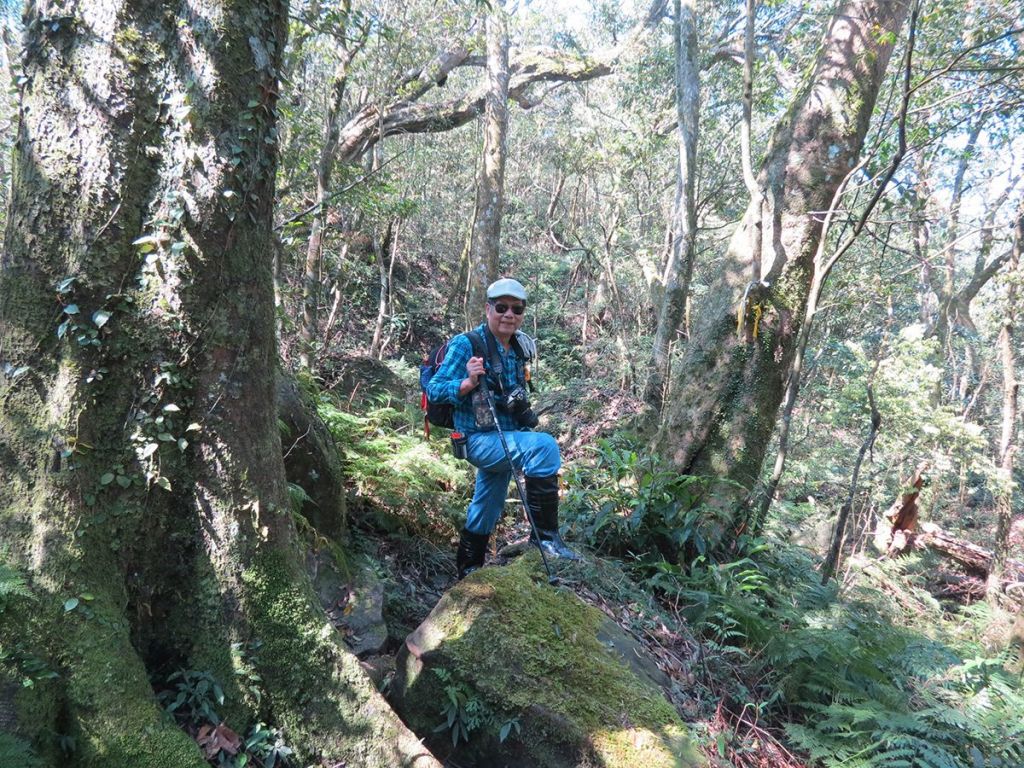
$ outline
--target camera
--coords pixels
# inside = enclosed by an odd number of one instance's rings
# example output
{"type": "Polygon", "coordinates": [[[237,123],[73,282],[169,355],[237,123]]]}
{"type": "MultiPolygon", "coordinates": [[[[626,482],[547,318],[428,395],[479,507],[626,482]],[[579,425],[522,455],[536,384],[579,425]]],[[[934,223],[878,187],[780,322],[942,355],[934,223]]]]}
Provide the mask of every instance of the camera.
{"type": "Polygon", "coordinates": [[[538,418],[531,408],[527,391],[521,385],[506,393],[502,405],[503,409],[516,419],[519,426],[531,429],[537,427],[539,422],[538,418]]]}

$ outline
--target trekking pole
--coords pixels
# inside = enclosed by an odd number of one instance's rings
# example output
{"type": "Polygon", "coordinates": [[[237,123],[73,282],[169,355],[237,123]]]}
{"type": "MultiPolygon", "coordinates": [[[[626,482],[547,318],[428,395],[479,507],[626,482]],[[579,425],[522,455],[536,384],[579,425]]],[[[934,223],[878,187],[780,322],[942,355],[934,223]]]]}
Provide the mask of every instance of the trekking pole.
{"type": "Polygon", "coordinates": [[[479,385],[489,407],[505,456],[515,480],[518,494],[538,548],[548,577],[548,583],[552,585],[558,585],[558,578],[553,575],[543,548],[538,530],[528,504],[525,490],[522,479],[514,464],[507,441],[499,421],[492,393],[487,385],[485,378],[481,376],[479,380],[479,385]]]}

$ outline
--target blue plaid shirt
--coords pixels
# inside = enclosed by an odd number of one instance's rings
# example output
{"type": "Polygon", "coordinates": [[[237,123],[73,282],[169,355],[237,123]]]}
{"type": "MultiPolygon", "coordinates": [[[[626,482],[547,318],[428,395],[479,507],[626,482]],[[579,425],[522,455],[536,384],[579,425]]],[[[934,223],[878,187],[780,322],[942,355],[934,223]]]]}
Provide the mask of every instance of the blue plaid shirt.
{"type": "MultiPolygon", "coordinates": [[[[484,431],[477,427],[472,408],[472,390],[464,397],[459,396],[460,383],[467,377],[466,365],[473,354],[471,343],[465,334],[461,334],[450,341],[445,357],[436,373],[427,386],[427,398],[433,402],[446,402],[455,405],[453,414],[454,430],[466,434],[484,431]]],[[[512,346],[508,351],[492,335],[491,340],[501,358],[503,373],[502,382],[504,391],[509,392],[517,386],[525,386],[524,361],[519,359],[512,346]]],[[[503,431],[513,431],[521,429],[514,419],[500,408],[496,408],[498,420],[503,431]]],[[[484,355],[485,369],[489,384],[497,397],[498,393],[495,386],[495,375],[492,370],[490,355],[484,355]]],[[[475,330],[486,341],[490,333],[482,323],[475,330]]]]}

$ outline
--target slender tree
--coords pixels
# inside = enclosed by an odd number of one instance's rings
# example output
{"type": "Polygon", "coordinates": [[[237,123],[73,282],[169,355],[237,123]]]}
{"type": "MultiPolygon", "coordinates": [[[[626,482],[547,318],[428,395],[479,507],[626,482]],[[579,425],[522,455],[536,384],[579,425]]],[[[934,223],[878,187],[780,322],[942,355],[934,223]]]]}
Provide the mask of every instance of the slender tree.
{"type": "Polygon", "coordinates": [[[316,189],[303,272],[300,364],[307,369],[312,368],[313,351],[319,338],[319,306],[321,291],[321,268],[323,243],[339,141],[339,137],[344,117],[344,104],[350,68],[353,60],[367,40],[369,33],[369,21],[364,19],[360,24],[350,23],[352,15],[351,0],[344,0],[338,9],[343,25],[337,39],[338,58],[329,88],[329,98],[322,131],[322,142],[316,165],[316,189]]]}
{"type": "Polygon", "coordinates": [[[662,407],[669,370],[671,348],[677,338],[687,303],[695,248],[697,223],[696,200],[696,165],[700,103],[699,56],[697,38],[696,0],[674,0],[675,22],[674,31],[676,108],[678,143],[678,166],[675,200],[672,217],[672,245],[663,275],[664,289],[652,353],[649,375],[645,386],[644,399],[658,410],[662,407]]]}

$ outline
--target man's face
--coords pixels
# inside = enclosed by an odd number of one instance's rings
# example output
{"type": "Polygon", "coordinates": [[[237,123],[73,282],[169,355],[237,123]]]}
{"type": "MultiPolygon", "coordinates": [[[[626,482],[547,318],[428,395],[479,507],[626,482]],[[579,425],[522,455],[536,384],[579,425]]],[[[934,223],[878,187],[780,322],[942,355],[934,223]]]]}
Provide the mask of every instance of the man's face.
{"type": "Polygon", "coordinates": [[[508,340],[521,326],[525,317],[525,303],[520,299],[506,296],[488,301],[486,313],[486,317],[489,330],[497,337],[508,340]]]}

